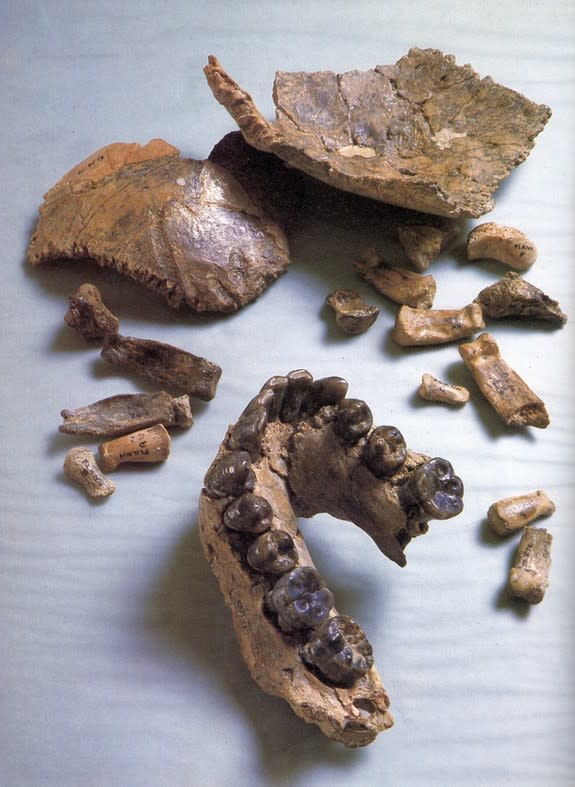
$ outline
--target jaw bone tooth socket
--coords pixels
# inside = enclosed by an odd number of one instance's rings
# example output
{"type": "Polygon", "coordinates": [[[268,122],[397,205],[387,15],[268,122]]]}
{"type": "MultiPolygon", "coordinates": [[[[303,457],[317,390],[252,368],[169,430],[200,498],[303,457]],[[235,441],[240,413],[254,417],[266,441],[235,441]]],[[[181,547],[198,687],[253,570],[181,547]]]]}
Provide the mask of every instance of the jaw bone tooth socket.
{"type": "Polygon", "coordinates": [[[310,566],[303,566],[295,568],[281,577],[266,597],[267,607],[277,614],[279,627],[286,632],[298,630],[315,628],[327,619],[334,604],[334,598],[316,569],[310,566]]]}
{"type": "Polygon", "coordinates": [[[469,399],[469,392],[465,387],[444,382],[439,380],[428,373],[424,373],[418,391],[418,395],[425,400],[458,405],[467,403],[469,399]]]}
{"type": "Polygon", "coordinates": [[[338,685],[348,685],[364,675],[370,670],[374,663],[372,647],[361,628],[351,617],[341,615],[330,618],[314,631],[310,639],[302,648],[302,658],[309,665],[316,668],[326,679],[338,685]]]}
{"type": "Polygon", "coordinates": [[[396,427],[384,425],[376,428],[369,434],[363,450],[364,459],[375,475],[382,478],[393,474],[404,464],[407,457],[407,447],[402,434],[396,427]]]}
{"type": "Polygon", "coordinates": [[[472,303],[460,309],[450,310],[414,309],[408,306],[403,306],[399,309],[391,336],[400,346],[412,346],[446,344],[467,337],[478,330],[485,328],[481,307],[478,303],[472,303]]]}
{"type": "Polygon", "coordinates": [[[157,425],[125,435],[103,443],[99,446],[100,466],[106,472],[115,470],[121,463],[156,463],[165,461],[168,457],[170,452],[170,436],[162,424],[157,425]]]}
{"type": "Polygon", "coordinates": [[[400,496],[405,509],[415,504],[432,519],[447,519],[460,513],[463,508],[463,484],[460,478],[453,473],[453,468],[449,462],[441,458],[434,458],[416,468],[400,491],[400,496]]]}
{"type": "Polygon", "coordinates": [[[104,305],[99,289],[94,285],[86,283],[80,286],[76,293],[68,298],[69,307],[64,317],[64,321],[67,326],[75,330],[87,340],[102,339],[109,333],[113,334],[118,333],[120,325],[118,318],[104,305]]]}
{"type": "Polygon", "coordinates": [[[266,499],[251,492],[247,492],[234,500],[226,509],[223,516],[224,523],[229,529],[257,534],[262,533],[270,528],[272,523],[273,513],[270,504],[266,499]]]}
{"type": "Polygon", "coordinates": [[[491,530],[498,535],[505,536],[520,530],[538,518],[551,515],[557,509],[544,490],[538,490],[526,494],[505,498],[493,503],[489,508],[487,518],[491,530]]]}
{"type": "Polygon", "coordinates": [[[356,399],[345,399],[340,402],[336,416],[335,429],[345,443],[353,444],[357,442],[370,431],[373,424],[373,417],[370,409],[366,403],[362,400],[356,399]]]}
{"type": "Polygon", "coordinates": [[[350,335],[359,335],[365,333],[373,324],[379,315],[379,308],[368,305],[355,290],[347,289],[339,289],[331,292],[326,299],[326,304],[334,310],[336,323],[341,330],[350,335]]]}
{"type": "Polygon", "coordinates": [[[291,535],[284,530],[276,529],[261,534],[250,546],[247,553],[247,562],[255,569],[266,574],[280,575],[292,570],[298,564],[298,556],[294,541],[291,535]]]}
{"type": "Polygon", "coordinates": [[[204,486],[207,494],[214,498],[237,497],[246,492],[253,491],[255,483],[255,477],[251,465],[250,455],[245,451],[236,451],[225,455],[214,461],[207,472],[204,481],[204,486]]]}
{"type": "Polygon", "coordinates": [[[101,471],[91,450],[84,447],[73,447],[68,452],[65,458],[63,467],[66,477],[83,488],[90,497],[96,498],[109,496],[115,491],[116,485],[112,480],[105,477],[101,471]]]}
{"type": "Polygon", "coordinates": [[[511,593],[514,597],[520,598],[531,604],[537,604],[542,601],[549,583],[548,577],[551,564],[551,555],[552,535],[544,528],[525,527],[515,555],[509,576],[509,585],[511,593]]]}
{"type": "Polygon", "coordinates": [[[355,271],[379,292],[396,303],[420,309],[431,309],[436,292],[436,282],[431,274],[421,275],[405,269],[395,268],[385,264],[382,258],[374,250],[367,250],[354,265],[355,271]]]}
{"type": "Polygon", "coordinates": [[[486,259],[491,259],[501,262],[518,271],[526,271],[537,260],[537,249],[534,243],[519,229],[512,227],[498,224],[494,222],[487,222],[477,226],[469,233],[467,241],[467,255],[469,260],[486,259]]]}
{"type": "Polygon", "coordinates": [[[475,341],[459,345],[459,352],[465,364],[475,379],[482,393],[505,424],[509,426],[532,426],[545,429],[549,424],[549,416],[543,402],[505,361],[501,356],[497,343],[489,333],[483,333],[475,341]]]}

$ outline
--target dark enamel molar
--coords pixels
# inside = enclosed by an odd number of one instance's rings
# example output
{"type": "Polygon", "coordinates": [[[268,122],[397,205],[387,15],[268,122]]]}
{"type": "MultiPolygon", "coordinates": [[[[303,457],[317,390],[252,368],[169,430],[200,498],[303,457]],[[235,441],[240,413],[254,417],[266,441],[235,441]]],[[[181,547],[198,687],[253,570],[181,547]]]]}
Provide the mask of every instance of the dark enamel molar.
{"type": "Polygon", "coordinates": [[[402,433],[395,427],[386,425],[375,428],[368,437],[364,449],[364,459],[375,475],[382,478],[393,475],[405,462],[407,455],[407,448],[402,433]]]}
{"type": "Polygon", "coordinates": [[[314,631],[310,639],[302,648],[302,657],[306,664],[317,669],[325,679],[339,685],[349,685],[369,671],[374,663],[372,647],[361,627],[350,616],[340,615],[328,619],[318,628],[314,631]]]}
{"type": "Polygon", "coordinates": [[[289,631],[315,628],[326,620],[334,604],[334,598],[316,569],[310,566],[302,566],[295,568],[281,577],[267,595],[266,600],[268,607],[277,614],[279,627],[285,631],[289,631]]]}
{"type": "Polygon", "coordinates": [[[291,535],[283,530],[277,529],[266,532],[259,536],[250,546],[247,553],[247,562],[255,569],[263,573],[277,575],[283,574],[295,568],[298,562],[298,556],[294,541],[291,535]]]}
{"type": "Polygon", "coordinates": [[[229,529],[256,534],[261,534],[268,530],[271,526],[273,515],[272,509],[269,503],[266,499],[251,492],[246,492],[239,497],[232,501],[225,511],[223,517],[223,522],[229,529]]]}
{"type": "Polygon", "coordinates": [[[343,399],[339,404],[336,417],[335,426],[336,431],[345,442],[351,444],[355,443],[369,432],[373,424],[373,417],[370,409],[366,403],[362,400],[356,399],[343,399]]]}
{"type": "Polygon", "coordinates": [[[400,496],[402,504],[405,509],[417,505],[429,518],[442,520],[450,518],[460,513],[463,508],[462,498],[464,489],[462,480],[454,474],[452,466],[447,460],[440,458],[433,458],[415,469],[401,491],[400,496]]]}
{"type": "Polygon", "coordinates": [[[255,477],[251,467],[250,455],[245,451],[235,451],[215,460],[207,471],[204,481],[204,486],[207,494],[213,498],[238,497],[244,492],[253,490],[255,483],[255,477]]]}

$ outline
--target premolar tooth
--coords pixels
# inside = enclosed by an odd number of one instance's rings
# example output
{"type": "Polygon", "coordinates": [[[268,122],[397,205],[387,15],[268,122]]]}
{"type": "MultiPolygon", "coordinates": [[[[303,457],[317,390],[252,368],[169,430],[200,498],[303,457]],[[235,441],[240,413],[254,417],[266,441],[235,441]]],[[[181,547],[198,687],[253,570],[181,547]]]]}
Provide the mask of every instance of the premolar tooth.
{"type": "Polygon", "coordinates": [[[280,575],[292,570],[298,563],[298,554],[293,539],[290,534],[283,530],[277,529],[261,534],[250,546],[247,553],[248,563],[255,569],[264,573],[280,575]]]}
{"type": "Polygon", "coordinates": [[[340,403],[338,408],[335,425],[336,431],[345,442],[352,444],[357,442],[358,440],[369,432],[373,424],[373,417],[370,409],[366,403],[362,400],[354,399],[343,399],[340,403]]]}
{"type": "Polygon", "coordinates": [[[379,426],[370,433],[364,448],[364,458],[368,465],[377,477],[390,476],[403,465],[407,457],[407,450],[405,441],[402,434],[395,426],[379,426]]]}
{"type": "Polygon", "coordinates": [[[255,484],[255,477],[251,468],[251,462],[249,454],[245,451],[237,451],[225,455],[214,461],[206,474],[204,481],[205,490],[209,496],[216,498],[231,496],[236,497],[247,491],[252,491],[255,484]]]}
{"type": "Polygon", "coordinates": [[[250,492],[246,492],[230,504],[224,513],[223,518],[224,524],[230,529],[234,530],[259,534],[269,529],[271,526],[273,514],[270,504],[266,499],[250,492]]]}

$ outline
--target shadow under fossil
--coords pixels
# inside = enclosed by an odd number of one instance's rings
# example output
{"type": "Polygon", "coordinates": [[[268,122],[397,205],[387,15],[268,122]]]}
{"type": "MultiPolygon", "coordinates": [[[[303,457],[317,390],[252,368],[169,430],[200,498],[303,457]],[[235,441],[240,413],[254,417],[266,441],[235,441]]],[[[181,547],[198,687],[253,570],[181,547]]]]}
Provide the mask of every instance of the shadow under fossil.
{"type": "Polygon", "coordinates": [[[242,709],[251,728],[257,735],[261,758],[261,766],[267,780],[289,783],[294,774],[316,766],[319,759],[341,767],[350,766],[356,761],[357,753],[329,740],[314,725],[307,725],[293,714],[285,701],[264,694],[252,680],[242,659],[234,633],[230,614],[219,591],[217,582],[204,558],[196,522],[184,532],[151,590],[147,600],[144,621],[148,633],[159,639],[190,661],[190,670],[196,670],[198,665],[213,673],[230,698],[242,709]]]}

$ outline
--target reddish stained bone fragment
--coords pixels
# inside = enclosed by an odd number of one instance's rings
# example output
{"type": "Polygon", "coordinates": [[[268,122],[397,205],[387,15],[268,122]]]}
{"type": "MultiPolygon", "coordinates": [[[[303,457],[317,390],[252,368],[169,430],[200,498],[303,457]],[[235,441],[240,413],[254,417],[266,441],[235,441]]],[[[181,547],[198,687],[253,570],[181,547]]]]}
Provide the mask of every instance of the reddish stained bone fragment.
{"type": "Polygon", "coordinates": [[[233,312],[255,298],[283,272],[289,263],[288,245],[283,229],[268,217],[230,173],[213,162],[179,158],[179,150],[161,140],[153,140],[146,145],[115,143],[101,149],[71,170],[46,194],[28,250],[28,261],[34,265],[65,260],[84,261],[89,258],[103,267],[109,267],[163,295],[170,306],[177,308],[184,305],[198,312],[233,312]]]}

